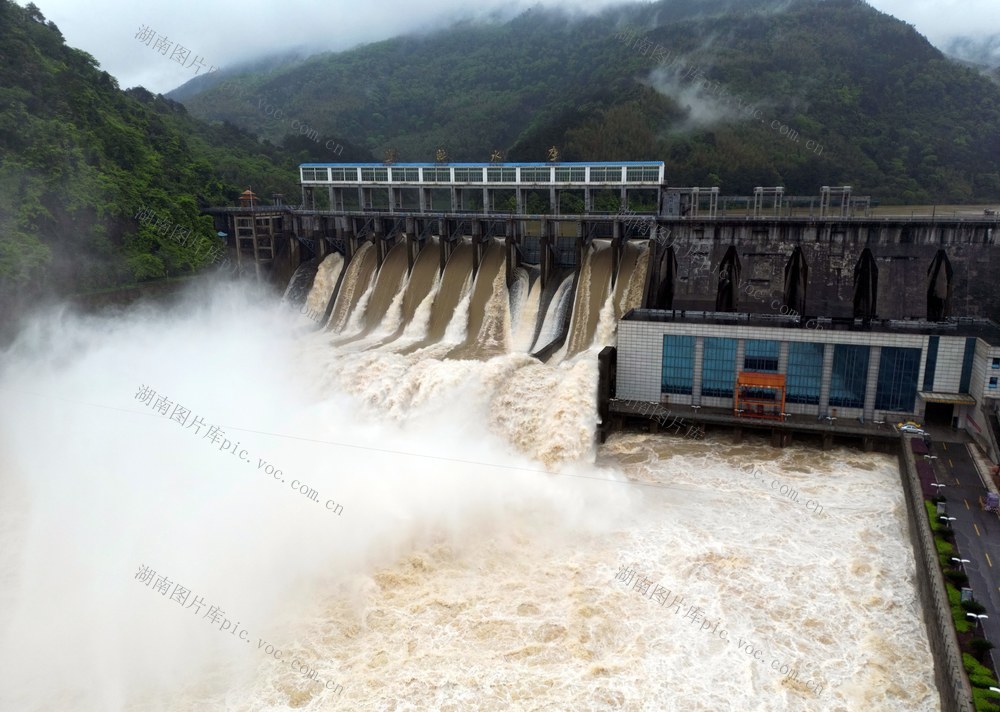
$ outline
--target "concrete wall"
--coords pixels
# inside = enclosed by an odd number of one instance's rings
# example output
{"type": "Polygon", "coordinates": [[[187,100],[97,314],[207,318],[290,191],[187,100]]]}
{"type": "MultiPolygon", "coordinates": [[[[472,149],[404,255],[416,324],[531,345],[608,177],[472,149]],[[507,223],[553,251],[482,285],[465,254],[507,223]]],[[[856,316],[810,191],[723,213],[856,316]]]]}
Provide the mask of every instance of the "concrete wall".
{"type": "Polygon", "coordinates": [[[943,576],[938,563],[937,554],[922,498],[921,489],[908,439],[903,438],[899,456],[901,481],[907,509],[909,534],[915,557],[917,587],[935,665],[935,682],[939,692],[942,712],[974,712],[971,687],[965,672],[952,619],[943,576]]]}
{"type": "Polygon", "coordinates": [[[871,249],[879,269],[877,315],[881,318],[926,318],[927,271],[939,247],[945,250],[953,269],[952,315],[990,318],[1000,314],[1000,285],[995,278],[1000,271],[1000,230],[985,223],[915,224],[881,221],[821,222],[805,220],[662,221],[679,260],[675,308],[706,310],[714,305],[719,263],[729,245],[736,245],[742,266],[741,285],[749,290],[740,294],[739,311],[771,312],[770,301],[783,294],[784,266],[796,246],[801,246],[809,269],[805,314],[850,317],[853,312],[853,269],[865,246],[871,249]]]}
{"type": "Polygon", "coordinates": [[[993,358],[1000,358],[1000,348],[988,346],[985,342],[979,341],[976,348],[970,382],[970,393],[977,401],[976,406],[970,406],[962,409],[962,425],[993,462],[1000,462],[1000,444],[996,440],[990,420],[994,418],[1000,398],[1000,368],[992,368],[993,358]],[[998,387],[989,388],[989,380],[992,376],[998,378],[998,387]]]}
{"type": "MultiPolygon", "coordinates": [[[[965,339],[946,339],[942,338],[939,342],[936,365],[934,373],[934,386],[932,390],[939,392],[958,393],[961,377],[965,347],[965,339]]],[[[924,361],[926,366],[926,355],[924,361]]]]}

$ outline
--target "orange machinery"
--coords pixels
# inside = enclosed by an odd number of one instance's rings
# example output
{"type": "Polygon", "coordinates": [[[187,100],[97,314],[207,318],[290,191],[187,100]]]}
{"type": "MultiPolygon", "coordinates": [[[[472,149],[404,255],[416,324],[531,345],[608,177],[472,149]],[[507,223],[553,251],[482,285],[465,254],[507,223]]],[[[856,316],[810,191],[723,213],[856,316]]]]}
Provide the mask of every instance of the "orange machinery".
{"type": "Polygon", "coordinates": [[[782,374],[751,372],[738,372],[734,397],[734,415],[750,418],[783,420],[784,415],[786,384],[786,376],[782,374]]]}

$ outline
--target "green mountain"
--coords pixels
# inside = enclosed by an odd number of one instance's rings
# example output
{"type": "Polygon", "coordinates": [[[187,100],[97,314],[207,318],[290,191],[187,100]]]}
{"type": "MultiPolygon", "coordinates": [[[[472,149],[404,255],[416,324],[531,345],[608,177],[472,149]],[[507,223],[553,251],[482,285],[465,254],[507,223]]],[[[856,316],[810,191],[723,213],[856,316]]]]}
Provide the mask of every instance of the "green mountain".
{"type": "Polygon", "coordinates": [[[208,125],[192,117],[181,104],[141,89],[123,91],[89,54],[66,46],[58,29],[33,4],[24,9],[7,0],[0,0],[0,303],[11,301],[12,296],[43,291],[68,292],[118,286],[162,277],[188,274],[209,265],[219,244],[210,219],[199,212],[207,205],[233,202],[248,185],[265,199],[275,192],[298,196],[295,167],[305,156],[292,149],[280,149],[230,124],[208,125]]]}
{"type": "MultiPolygon", "coordinates": [[[[275,140],[297,128],[364,148],[380,158],[392,151],[398,161],[432,160],[442,146],[451,160],[487,160],[495,148],[512,160],[545,160],[548,146],[559,146],[563,160],[665,159],[672,185],[720,185],[726,194],[748,193],[756,185],[784,185],[789,193],[816,194],[821,185],[850,184],[887,202],[950,202],[995,201],[1000,193],[1000,88],[988,78],[947,58],[911,27],[856,0],[796,0],[773,2],[669,0],[653,4],[620,7],[585,19],[536,8],[506,23],[457,25],[428,36],[398,38],[226,78],[213,86],[202,79],[203,90],[184,101],[192,114],[210,120],[227,120],[275,140]]],[[[317,161],[344,160],[315,144],[310,156],[317,161]]]]}

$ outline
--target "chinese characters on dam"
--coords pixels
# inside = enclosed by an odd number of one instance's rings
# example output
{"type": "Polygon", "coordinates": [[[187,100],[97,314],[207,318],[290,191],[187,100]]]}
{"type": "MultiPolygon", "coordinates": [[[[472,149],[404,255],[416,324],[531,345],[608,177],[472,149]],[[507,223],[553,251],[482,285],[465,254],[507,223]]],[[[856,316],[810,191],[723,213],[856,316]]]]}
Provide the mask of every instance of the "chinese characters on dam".
{"type": "MultiPolygon", "coordinates": [[[[206,604],[205,599],[179,583],[174,582],[167,575],[159,575],[149,567],[141,565],[134,578],[162,596],[167,597],[169,592],[169,600],[179,605],[185,611],[193,608],[194,615],[200,615],[213,626],[217,624],[220,632],[227,632],[249,644],[252,639],[246,628],[240,628],[240,621],[234,623],[226,617],[226,612],[218,606],[206,604]]],[[[257,637],[257,648],[281,662],[290,662],[292,670],[329,690],[335,690],[339,696],[344,688],[330,680],[325,682],[317,677],[317,670],[311,669],[296,658],[291,659],[283,657],[283,652],[267,641],[257,637]]]]}
{"type": "MultiPolygon", "coordinates": [[[[240,450],[240,441],[234,443],[225,437],[226,433],[220,426],[207,424],[201,416],[194,415],[190,410],[162,395],[157,395],[156,391],[143,384],[135,395],[135,400],[152,407],[153,411],[177,423],[186,430],[194,429],[194,435],[199,435],[213,446],[219,443],[219,452],[227,452],[252,465],[252,459],[245,449],[240,450]]],[[[318,491],[294,478],[290,487],[315,503],[320,503],[320,498],[318,491]]],[[[265,460],[257,458],[257,470],[272,476],[275,480],[284,483],[283,471],[276,468],[265,460]]],[[[333,500],[326,500],[324,508],[340,516],[344,507],[333,500]]]]}

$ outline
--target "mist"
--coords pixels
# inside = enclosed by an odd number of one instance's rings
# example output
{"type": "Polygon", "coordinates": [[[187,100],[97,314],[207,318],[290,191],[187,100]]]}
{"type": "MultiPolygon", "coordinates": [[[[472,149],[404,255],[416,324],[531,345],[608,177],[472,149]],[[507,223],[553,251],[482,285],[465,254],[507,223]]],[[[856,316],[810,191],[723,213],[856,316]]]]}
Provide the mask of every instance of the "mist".
{"type": "MultiPolygon", "coordinates": [[[[227,69],[277,54],[339,51],[405,34],[440,30],[460,21],[503,21],[532,8],[560,9],[576,13],[594,13],[608,8],[637,4],[621,0],[516,0],[472,5],[454,0],[422,0],[406,3],[388,2],[353,5],[321,4],[313,0],[297,0],[281,5],[243,4],[238,12],[228,5],[209,5],[182,0],[160,7],[127,5],[118,0],[101,0],[95,8],[72,0],[49,0],[36,3],[48,19],[55,22],[71,45],[89,52],[125,87],[142,85],[155,92],[167,92],[196,77],[194,72],[139,43],[134,36],[144,25],[204,58],[205,65],[227,69]],[[219,28],[225,28],[225,36],[241,38],[235,42],[219,42],[219,28]]],[[[944,48],[957,37],[985,38],[1000,28],[1000,6],[992,0],[874,0],[870,5],[912,24],[939,47],[944,48]]],[[[666,8],[661,21],[671,21],[666,8]]],[[[782,0],[775,5],[780,10],[787,0],[782,0]]]]}
{"type": "MultiPolygon", "coordinates": [[[[581,443],[554,478],[538,460],[512,446],[490,415],[491,388],[485,383],[504,379],[493,363],[431,362],[423,371],[431,380],[389,358],[380,372],[372,355],[335,350],[324,332],[306,333],[300,320],[265,291],[230,283],[193,288],[171,309],[142,304],[124,311],[85,316],[61,306],[33,316],[0,361],[0,388],[5,406],[0,420],[0,534],[7,543],[0,555],[0,709],[175,709],[177,689],[234,694],[264,661],[267,644],[336,675],[336,665],[297,647],[310,610],[327,596],[362,609],[375,571],[424,546],[442,543],[462,556],[489,540],[495,545],[520,537],[539,537],[539,549],[568,543],[579,531],[599,532],[621,521],[638,488],[622,487],[620,473],[592,466],[591,419],[567,408],[566,423],[579,422],[582,432],[560,437],[581,443]],[[224,433],[216,443],[137,398],[144,386],[169,399],[224,433]],[[203,598],[206,607],[198,614],[136,578],[143,565],[203,598]],[[235,628],[204,619],[206,608],[215,605],[235,628]],[[294,479],[316,492],[315,500],[291,487],[294,479]],[[396,392],[410,393],[405,402],[383,400],[396,392]]],[[[311,680],[292,675],[290,684],[307,696],[311,680]]],[[[589,357],[568,371],[592,368],[589,357]]]]}

